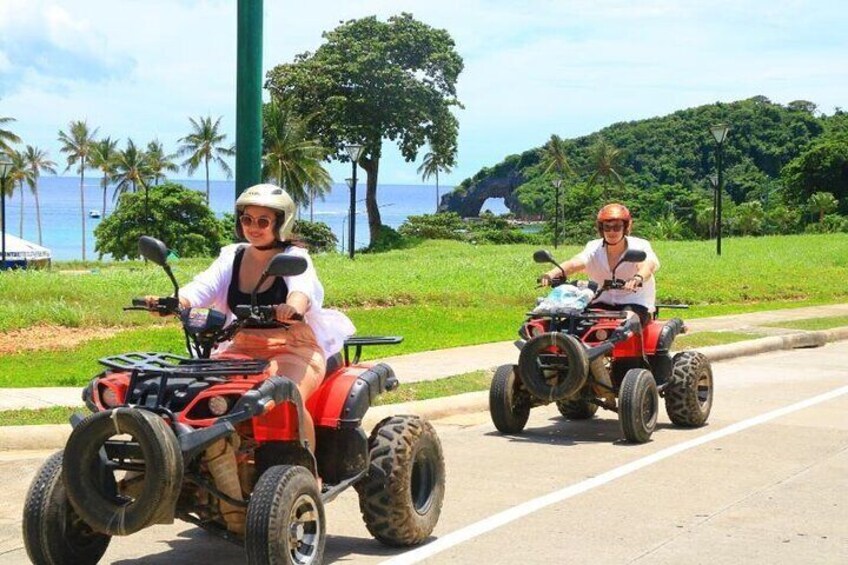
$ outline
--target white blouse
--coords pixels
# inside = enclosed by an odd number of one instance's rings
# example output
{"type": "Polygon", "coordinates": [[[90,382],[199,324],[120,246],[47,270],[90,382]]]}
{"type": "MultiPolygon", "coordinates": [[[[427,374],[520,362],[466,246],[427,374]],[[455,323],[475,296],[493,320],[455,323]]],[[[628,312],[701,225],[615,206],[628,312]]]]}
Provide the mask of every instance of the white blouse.
{"type": "MultiPolygon", "coordinates": [[[[296,291],[305,294],[309,299],[309,306],[303,318],[311,327],[326,356],[329,357],[341,350],[344,340],[355,332],[353,324],[343,313],[323,308],[324,291],[307,250],[296,246],[291,246],[280,253],[303,257],[308,264],[304,273],[290,277],[283,277],[289,293],[296,291]]],[[[235,317],[228,305],[227,296],[233,273],[235,252],[246,244],[234,244],[222,248],[218,258],[204,271],[200,273],[189,283],[180,290],[180,297],[187,299],[192,307],[208,307],[225,313],[230,323],[235,317]]]]}
{"type": "MultiPolygon", "coordinates": [[[[600,295],[597,301],[613,305],[628,304],[636,304],[644,306],[652,313],[655,309],[656,285],[654,276],[652,276],[633,292],[624,289],[608,290],[600,295]]],[[[603,239],[597,239],[589,242],[578,256],[584,263],[589,278],[600,285],[603,281],[612,277],[612,268],[609,264],[603,239]]],[[[627,235],[627,248],[646,251],[646,261],[653,261],[656,265],[655,271],[659,269],[660,263],[650,244],[647,240],[627,235]]],[[[632,278],[637,272],[638,263],[621,263],[616,270],[616,277],[625,280],[632,278]]]]}

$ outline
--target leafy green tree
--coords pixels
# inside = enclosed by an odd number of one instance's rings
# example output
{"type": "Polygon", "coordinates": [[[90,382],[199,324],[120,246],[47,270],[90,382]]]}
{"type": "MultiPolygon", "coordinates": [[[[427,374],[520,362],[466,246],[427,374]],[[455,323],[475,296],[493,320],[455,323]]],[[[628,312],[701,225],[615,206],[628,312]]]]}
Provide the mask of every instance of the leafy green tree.
{"type": "Polygon", "coordinates": [[[207,204],[210,200],[209,167],[210,161],[218,165],[225,173],[228,179],[232,177],[232,169],[224,158],[235,155],[235,146],[225,146],[226,134],[219,132],[221,117],[213,122],[211,116],[201,117],[197,120],[189,118],[192,130],[189,134],[178,141],[182,144],[176,153],[180,156],[189,156],[181,165],[186,168],[189,175],[193,174],[202,163],[205,169],[206,189],[207,204]]]}
{"type": "Polygon", "coordinates": [[[179,166],[171,160],[177,156],[176,154],[166,154],[162,143],[156,139],[148,143],[147,149],[144,154],[146,161],[146,167],[149,171],[155,185],[158,185],[160,180],[166,180],[165,172],[175,172],[179,171],[179,166]]]}
{"type": "Polygon", "coordinates": [[[328,152],[316,139],[310,138],[307,127],[308,119],[299,117],[290,105],[273,97],[264,109],[263,131],[264,137],[263,177],[267,179],[273,178],[277,185],[285,189],[297,205],[310,201],[310,218],[314,197],[319,194],[323,197],[332,187],[331,177],[322,163],[328,152]]]}
{"type": "Polygon", "coordinates": [[[830,192],[816,192],[810,196],[808,203],[810,210],[818,215],[818,222],[822,223],[825,215],[833,211],[837,208],[838,202],[830,192]]]}
{"type": "Polygon", "coordinates": [[[149,208],[145,204],[145,194],[125,191],[120,197],[119,204],[113,213],[102,220],[95,230],[96,250],[101,258],[107,253],[117,260],[138,258],[138,240],[141,235],[150,235],[164,242],[181,257],[204,256],[216,256],[221,245],[228,241],[229,234],[222,231],[222,224],[206,204],[202,194],[175,183],[166,182],[160,185],[150,187],[148,196],[149,208]]]}
{"type": "Polygon", "coordinates": [[[102,191],[102,208],[101,217],[106,217],[106,197],[108,185],[111,178],[115,175],[118,150],[117,151],[118,140],[112,140],[110,136],[98,141],[93,145],[89,160],[92,167],[100,170],[103,175],[100,182],[102,191]]]}
{"type": "Polygon", "coordinates": [[[786,165],[781,173],[784,182],[787,196],[792,203],[801,204],[808,200],[815,192],[829,192],[838,200],[843,202],[843,211],[848,212],[848,135],[835,135],[815,142],[807,149],[786,165]]]}
{"type": "Polygon", "coordinates": [[[21,141],[19,137],[10,130],[5,129],[1,126],[15,121],[15,119],[10,117],[0,117],[0,152],[5,152],[9,153],[11,150],[9,143],[20,143],[21,141]]]}
{"type": "Polygon", "coordinates": [[[38,188],[38,182],[42,172],[46,171],[56,175],[56,163],[49,159],[47,151],[27,144],[24,156],[25,165],[29,172],[27,182],[34,197],[35,203],[37,220],[38,240],[40,246],[42,243],[42,234],[39,193],[38,188]]]}
{"type": "Polygon", "coordinates": [[[451,168],[455,163],[455,153],[452,155],[437,152],[440,150],[431,147],[431,151],[427,152],[424,156],[422,163],[417,169],[417,173],[422,176],[422,180],[426,182],[430,177],[435,176],[436,188],[436,212],[438,212],[440,203],[439,184],[439,172],[451,173],[451,168]]]}
{"type": "Polygon", "coordinates": [[[465,226],[460,216],[454,212],[442,212],[444,213],[416,215],[409,216],[397,230],[402,236],[425,239],[439,239],[458,240],[462,239],[465,226]]]}
{"type": "Polygon", "coordinates": [[[332,252],[336,250],[338,244],[338,240],[332,230],[326,223],[298,220],[296,220],[293,230],[296,236],[302,239],[307,245],[311,253],[332,252]]]}
{"type": "Polygon", "coordinates": [[[66,153],[67,166],[65,170],[69,170],[72,166],[77,165],[77,169],[80,175],[80,204],[82,236],[82,260],[86,261],[86,237],[85,220],[86,214],[84,192],[84,173],[88,165],[87,161],[93,146],[98,128],[90,130],[86,121],[71,121],[68,127],[68,132],[59,131],[58,139],[61,144],[60,152],[66,153]]]}
{"type": "Polygon", "coordinates": [[[800,218],[796,209],[791,209],[781,203],[768,209],[765,223],[767,231],[774,234],[787,234],[797,231],[800,218]]]}
{"type": "Polygon", "coordinates": [[[372,16],[343,23],[335,29],[322,35],[326,41],[313,53],[307,52],[296,56],[294,63],[279,65],[269,72],[267,86],[273,95],[293,102],[301,115],[316,115],[310,127],[320,136],[322,144],[331,149],[336,158],[347,160],[344,148],[346,142],[359,142],[365,147],[358,164],[367,172],[366,205],[372,246],[381,233],[381,220],[377,200],[378,173],[384,137],[396,143],[407,162],[415,161],[420,147],[427,143],[454,146],[459,124],[449,109],[461,105],[456,96],[456,80],[464,66],[447,31],[435,29],[414,19],[411,14],[403,13],[382,23],[372,16]]]}

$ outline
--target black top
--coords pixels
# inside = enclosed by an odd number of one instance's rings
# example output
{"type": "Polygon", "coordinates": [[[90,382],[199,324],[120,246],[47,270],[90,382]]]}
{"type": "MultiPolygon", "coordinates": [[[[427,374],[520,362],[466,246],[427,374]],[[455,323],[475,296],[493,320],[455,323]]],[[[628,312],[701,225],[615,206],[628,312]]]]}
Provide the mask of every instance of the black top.
{"type": "MultiPolygon", "coordinates": [[[[241,247],[236,251],[234,259],[232,276],[230,284],[228,288],[227,301],[230,310],[234,311],[237,305],[251,305],[251,294],[243,292],[239,289],[239,274],[245,247],[241,247]]],[[[288,288],[283,277],[275,277],[271,287],[264,291],[257,293],[257,305],[275,305],[285,303],[288,293],[288,288]]]]}

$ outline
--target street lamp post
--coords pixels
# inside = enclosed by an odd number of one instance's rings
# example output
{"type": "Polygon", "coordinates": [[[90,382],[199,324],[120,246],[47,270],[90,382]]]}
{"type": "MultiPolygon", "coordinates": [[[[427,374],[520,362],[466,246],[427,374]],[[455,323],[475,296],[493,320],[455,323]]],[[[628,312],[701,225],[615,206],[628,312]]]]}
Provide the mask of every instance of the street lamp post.
{"type": "Polygon", "coordinates": [[[6,226],[5,203],[6,193],[5,191],[7,176],[12,166],[11,158],[4,153],[0,153],[0,222],[2,222],[2,259],[0,262],[0,269],[6,270],[6,235],[5,230],[6,226]]]}
{"type": "Polygon", "coordinates": [[[554,244],[554,248],[556,249],[558,244],[559,228],[559,221],[560,209],[559,202],[560,190],[562,183],[562,179],[555,179],[551,181],[553,186],[555,189],[555,213],[554,244]]]}
{"type": "Polygon", "coordinates": [[[713,174],[708,177],[713,191],[713,203],[712,220],[710,226],[710,239],[716,234],[716,218],[718,191],[718,174],[713,174]]]}
{"type": "Polygon", "coordinates": [[[716,201],[716,252],[719,257],[721,253],[722,215],[722,203],[723,181],[722,173],[723,157],[723,145],[730,127],[726,124],[722,123],[709,128],[717,144],[717,178],[716,201]]]}
{"type": "Polygon", "coordinates": [[[357,164],[363,149],[362,145],[354,144],[347,144],[345,148],[351,160],[352,166],[352,178],[348,180],[348,185],[350,189],[350,204],[349,243],[349,258],[354,259],[355,221],[356,195],[356,188],[357,164]]]}

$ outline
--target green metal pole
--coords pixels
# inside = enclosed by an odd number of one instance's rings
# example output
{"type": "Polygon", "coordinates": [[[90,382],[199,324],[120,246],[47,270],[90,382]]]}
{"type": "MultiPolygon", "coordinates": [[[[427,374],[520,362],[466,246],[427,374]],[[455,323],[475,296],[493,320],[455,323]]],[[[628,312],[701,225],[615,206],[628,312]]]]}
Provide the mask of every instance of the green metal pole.
{"type": "Polygon", "coordinates": [[[246,188],[261,182],[262,132],[262,70],[263,0],[238,0],[237,15],[237,84],[236,117],[236,164],[235,193],[236,199],[246,188]]]}

